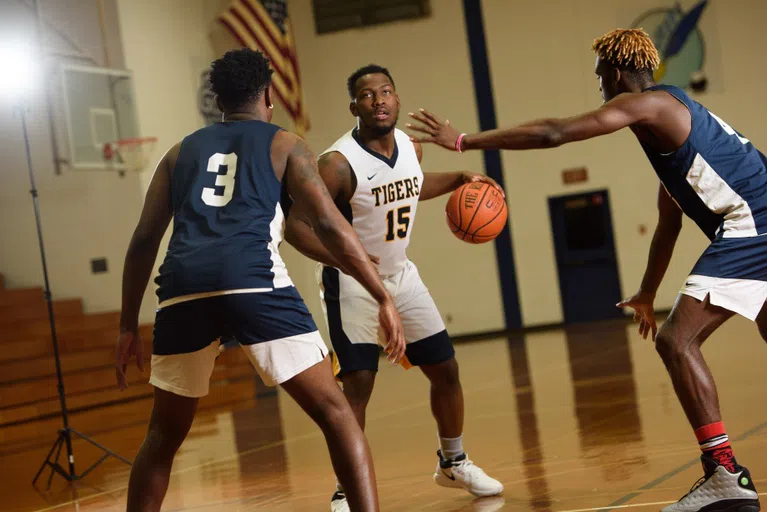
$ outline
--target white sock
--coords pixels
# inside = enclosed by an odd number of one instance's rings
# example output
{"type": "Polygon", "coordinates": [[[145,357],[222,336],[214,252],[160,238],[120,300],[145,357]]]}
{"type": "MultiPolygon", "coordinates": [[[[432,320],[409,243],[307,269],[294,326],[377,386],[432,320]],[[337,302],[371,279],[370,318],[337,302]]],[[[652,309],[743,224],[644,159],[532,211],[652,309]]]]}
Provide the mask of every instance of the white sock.
{"type": "Polygon", "coordinates": [[[439,437],[440,449],[444,458],[453,460],[464,453],[462,441],[462,435],[456,438],[445,438],[439,437]]]}

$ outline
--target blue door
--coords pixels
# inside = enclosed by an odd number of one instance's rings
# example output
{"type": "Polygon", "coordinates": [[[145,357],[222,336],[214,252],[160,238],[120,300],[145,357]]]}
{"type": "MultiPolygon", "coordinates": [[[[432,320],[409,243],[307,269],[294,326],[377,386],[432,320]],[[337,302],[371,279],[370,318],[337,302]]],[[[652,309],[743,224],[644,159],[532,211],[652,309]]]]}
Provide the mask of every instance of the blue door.
{"type": "Polygon", "coordinates": [[[549,198],[550,216],[557,263],[560,291],[565,323],[586,322],[620,317],[624,314],[614,305],[621,300],[621,293],[608,195],[607,189],[591,192],[549,198]]]}

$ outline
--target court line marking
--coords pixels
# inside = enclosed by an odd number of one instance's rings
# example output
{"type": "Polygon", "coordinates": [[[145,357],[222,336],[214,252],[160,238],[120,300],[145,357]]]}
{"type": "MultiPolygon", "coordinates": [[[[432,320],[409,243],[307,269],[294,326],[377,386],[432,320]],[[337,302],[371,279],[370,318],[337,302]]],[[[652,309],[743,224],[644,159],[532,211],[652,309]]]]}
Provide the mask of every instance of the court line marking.
{"type": "MultiPolygon", "coordinates": [[[[595,509],[585,509],[588,510],[610,510],[618,508],[626,508],[625,503],[642,494],[643,491],[649,490],[698,463],[700,459],[696,458],[664,474],[652,481],[642,486],[636,491],[627,494],[616,500],[606,507],[595,509]]],[[[735,442],[742,441],[755,434],[767,427],[767,422],[763,422],[747,431],[731,441],[735,442]]]]}
{"type": "MultiPolygon", "coordinates": [[[[217,459],[211,460],[171,472],[170,477],[197,469],[233,460],[240,457],[256,453],[282,445],[322,436],[322,432],[318,431],[287,439],[281,440],[217,459]]],[[[700,460],[694,459],[675,471],[670,472],[647,484],[637,491],[628,494],[605,507],[600,507],[562,511],[560,512],[569,512],[607,511],[615,509],[654,505],[654,503],[624,505],[625,502],[640,495],[642,491],[647,490],[669,479],[700,460]]],[[[115,488],[99,492],[47,507],[35,510],[32,512],[46,512],[59,509],[69,505],[77,506],[81,503],[110,494],[126,491],[129,485],[123,485],[115,488]]],[[[390,416],[416,408],[421,407],[429,402],[425,400],[395,409],[391,409],[374,417],[381,418],[390,416]]],[[[504,379],[494,379],[469,390],[464,390],[464,394],[472,394],[492,387],[504,381],[504,379]]],[[[732,441],[741,441],[767,427],[767,422],[763,422],[755,427],[736,438],[732,441]]],[[[554,442],[560,441],[572,433],[568,433],[556,438],[554,442]]],[[[659,502],[660,505],[674,502],[659,502]]]]}
{"type": "MultiPolygon", "coordinates": [[[[651,506],[664,505],[675,503],[674,501],[661,501],[657,502],[651,502],[632,504],[602,507],[598,507],[578,509],[572,509],[560,511],[558,512],[592,512],[607,511],[615,509],[621,509],[645,507],[651,506]]],[[[767,491],[762,493],[758,493],[759,496],[767,496],[767,491]]]]}
{"type": "MultiPolygon", "coordinates": [[[[290,443],[322,436],[322,432],[318,431],[294,437],[290,439],[285,439],[228,456],[196,464],[179,470],[171,471],[170,477],[204,467],[226,462],[248,455],[290,443]]],[[[129,485],[125,484],[115,488],[80,497],[44,508],[34,510],[33,512],[47,512],[71,505],[77,506],[81,503],[113,493],[126,491],[129,485]]],[[[372,416],[374,420],[387,417],[428,405],[428,399],[394,409],[372,416]]],[[[464,396],[487,390],[505,382],[505,377],[487,381],[483,384],[469,389],[464,388],[464,396]]],[[[557,438],[553,442],[560,441],[573,433],[567,433],[557,438]]],[[[608,353],[617,350],[617,348],[611,348],[604,352],[608,353]]],[[[585,355],[575,360],[585,359],[589,356],[585,355]]],[[[559,366],[565,368],[565,364],[559,366]]]]}
{"type": "MultiPolygon", "coordinates": [[[[244,456],[250,455],[282,445],[324,436],[319,428],[315,431],[288,439],[284,439],[227,456],[192,465],[178,470],[171,471],[170,477],[209,466],[231,461],[244,456]]],[[[125,484],[117,487],[78,498],[40,509],[36,509],[32,512],[47,512],[71,505],[77,506],[81,503],[110,494],[127,491],[129,485],[125,484]]],[[[378,418],[387,417],[429,404],[427,399],[414,404],[406,405],[397,409],[391,409],[372,417],[374,422],[378,418]]],[[[484,384],[463,392],[467,395],[482,391],[504,382],[503,378],[488,381],[484,384]]]]}

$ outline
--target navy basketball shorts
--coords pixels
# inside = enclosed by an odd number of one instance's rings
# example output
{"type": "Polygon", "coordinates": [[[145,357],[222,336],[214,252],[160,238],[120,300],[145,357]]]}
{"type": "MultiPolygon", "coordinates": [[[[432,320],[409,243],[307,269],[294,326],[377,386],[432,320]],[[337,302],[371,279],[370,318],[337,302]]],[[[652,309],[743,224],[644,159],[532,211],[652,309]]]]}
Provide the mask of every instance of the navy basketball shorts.
{"type": "Polygon", "coordinates": [[[260,293],[213,292],[216,294],[185,301],[178,301],[158,309],[155,321],[150,383],[159,388],[185,397],[201,397],[207,395],[221,336],[234,336],[267,386],[273,386],[283,383],[323,360],[329,354],[312,318],[297,290],[293,286],[260,293]]]}
{"type": "Polygon", "coordinates": [[[711,304],[721,307],[754,321],[767,301],[767,234],[763,236],[736,238],[719,238],[714,240],[704,252],[695,265],[680,292],[701,301],[708,297],[711,304]]]}
{"type": "MultiPolygon", "coordinates": [[[[363,370],[377,371],[381,346],[387,344],[379,325],[379,305],[373,298],[356,280],[334,268],[319,265],[317,274],[322,302],[331,340],[340,368],[340,374],[363,370]]],[[[404,367],[440,364],[454,357],[454,349],[440,314],[415,265],[408,261],[401,271],[391,276],[382,276],[383,281],[394,300],[401,318],[407,343],[404,367]]]]}

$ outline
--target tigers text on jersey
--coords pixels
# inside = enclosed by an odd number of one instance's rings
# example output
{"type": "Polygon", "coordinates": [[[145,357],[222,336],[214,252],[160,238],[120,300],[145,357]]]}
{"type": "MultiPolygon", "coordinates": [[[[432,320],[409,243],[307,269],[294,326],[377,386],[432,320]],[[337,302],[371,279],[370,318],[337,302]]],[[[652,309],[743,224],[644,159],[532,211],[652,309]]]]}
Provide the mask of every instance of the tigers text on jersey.
{"type": "Polygon", "coordinates": [[[400,271],[408,261],[406,252],[413,226],[423,178],[423,173],[413,144],[405,133],[398,129],[394,129],[395,149],[390,159],[363,146],[355,129],[345,134],[322,154],[338,152],[346,158],[356,178],[357,185],[350,202],[350,211],[343,212],[358,235],[367,253],[380,258],[378,269],[381,275],[393,275],[400,271]]]}
{"type": "Polygon", "coordinates": [[[767,234],[767,159],[745,138],[726,123],[689,97],[682,89],[673,86],[659,85],[647,89],[666,91],[687,107],[691,115],[691,130],[686,142],[673,153],[663,154],[643,144],[643,148],[665,188],[686,215],[692,219],[711,240],[718,238],[743,238],[767,234]]]}
{"type": "Polygon", "coordinates": [[[156,279],[161,307],[207,295],[229,293],[264,292],[293,285],[278,250],[283,237],[284,219],[281,201],[285,196],[282,185],[276,176],[271,162],[270,149],[273,138],[280,128],[265,122],[253,120],[217,123],[199,130],[184,138],[171,178],[171,189],[173,212],[173,231],[164,262],[156,279]]]}

